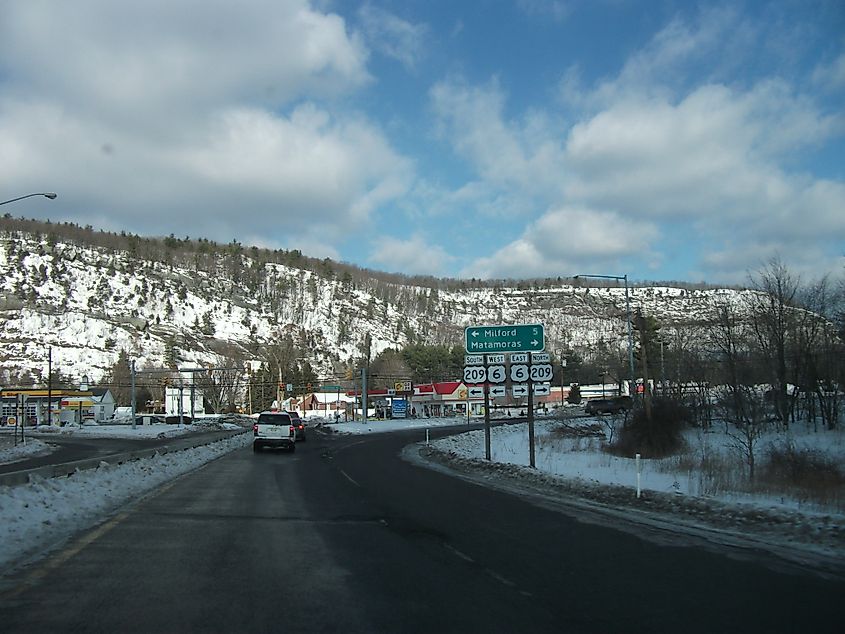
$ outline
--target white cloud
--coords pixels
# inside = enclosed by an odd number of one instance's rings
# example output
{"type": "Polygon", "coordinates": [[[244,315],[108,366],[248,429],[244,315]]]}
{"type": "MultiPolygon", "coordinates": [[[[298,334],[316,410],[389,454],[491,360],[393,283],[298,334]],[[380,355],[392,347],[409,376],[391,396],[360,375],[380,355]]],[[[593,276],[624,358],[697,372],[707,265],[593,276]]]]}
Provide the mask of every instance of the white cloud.
{"type": "Polygon", "coordinates": [[[406,240],[388,236],[380,236],[373,240],[371,247],[370,261],[388,271],[409,274],[442,275],[447,271],[449,266],[456,258],[448,253],[441,247],[426,242],[422,235],[417,234],[406,240]]]}
{"type": "Polygon", "coordinates": [[[480,258],[461,273],[469,277],[491,278],[508,277],[519,271],[521,276],[536,277],[577,274],[581,270],[614,268],[625,258],[640,255],[649,255],[649,245],[660,235],[655,225],[647,222],[634,222],[615,213],[577,207],[564,207],[549,211],[527,227],[519,238],[487,258],[480,258]]]}
{"type": "Polygon", "coordinates": [[[367,2],[358,10],[358,16],[368,42],[374,49],[387,56],[397,60],[409,69],[413,69],[425,52],[425,41],[428,30],[425,25],[412,23],[367,2]]]}
{"type": "Polygon", "coordinates": [[[68,108],[95,111],[102,118],[137,124],[139,118],[148,119],[152,110],[166,120],[241,100],[275,107],[302,96],[337,95],[370,81],[365,65],[367,52],[359,40],[348,33],[340,16],[314,12],[305,0],[253,0],[248,11],[236,4],[210,3],[200,0],[152,0],[142,3],[118,3],[102,0],[68,3],[34,0],[5,4],[0,29],[0,62],[10,75],[12,90],[47,99],[59,94],[68,108]]]}
{"type": "Polygon", "coordinates": [[[845,89],[845,53],[841,53],[838,57],[828,64],[820,64],[814,71],[812,77],[813,83],[824,90],[832,92],[845,89]]]}
{"type": "Polygon", "coordinates": [[[803,155],[830,142],[843,131],[843,114],[827,114],[816,101],[783,79],[762,78],[745,86],[710,80],[686,87],[682,72],[720,49],[737,50],[756,37],[753,28],[730,9],[705,10],[694,24],[675,19],[623,65],[618,75],[584,89],[577,66],[569,67],[560,91],[567,106],[575,106],[576,121],[565,128],[554,112],[533,112],[520,116],[507,116],[506,96],[495,79],[483,87],[452,79],[438,84],[431,92],[433,108],[456,153],[467,160],[479,177],[473,188],[489,197],[497,191],[556,211],[542,215],[518,240],[466,267],[465,273],[484,277],[540,275],[624,258],[647,269],[666,259],[669,249],[702,259],[696,264],[707,272],[733,278],[755,263],[755,250],[745,246],[761,244],[802,262],[815,261],[820,272],[832,261],[830,252],[845,240],[845,183],[812,176],[799,168],[803,155]],[[559,212],[578,208],[583,218],[598,219],[611,213],[616,226],[637,228],[635,249],[627,252],[601,229],[605,222],[575,222],[577,243],[546,244],[542,235],[565,235],[556,226],[561,217],[572,223],[572,215],[559,212]],[[714,254],[738,248],[729,274],[724,266],[729,260],[714,254]]]}
{"type": "Polygon", "coordinates": [[[778,156],[824,138],[831,128],[830,120],[796,99],[784,87],[765,84],[745,93],[736,93],[723,86],[704,85],[675,104],[662,99],[622,101],[573,127],[566,146],[570,180],[567,191],[571,197],[651,216],[666,216],[711,214],[749,217],[770,212],[772,205],[779,205],[800,186],[783,173],[777,162],[778,156]]]}
{"type": "Polygon", "coordinates": [[[504,111],[506,97],[495,79],[485,86],[472,86],[458,78],[437,83],[430,92],[433,108],[439,122],[442,137],[449,139],[458,154],[469,160],[487,183],[496,188],[512,188],[529,189],[541,194],[559,193],[561,189],[562,143],[562,131],[543,112],[529,112],[519,121],[506,120],[504,111]]]}
{"type": "Polygon", "coordinates": [[[366,68],[367,50],[338,15],[319,13],[304,0],[251,1],[250,7],[200,1],[127,3],[89,0],[70,4],[35,1],[5,4],[0,22],[0,72],[5,73],[0,108],[0,169],[18,191],[54,190],[60,193],[55,205],[44,208],[44,215],[116,230],[198,236],[224,241],[247,234],[263,235],[265,242],[298,248],[308,253],[337,253],[330,241],[337,241],[369,219],[376,208],[406,191],[413,165],[393,149],[383,132],[359,113],[345,111],[331,98],[350,93],[372,81],[366,68]]]}

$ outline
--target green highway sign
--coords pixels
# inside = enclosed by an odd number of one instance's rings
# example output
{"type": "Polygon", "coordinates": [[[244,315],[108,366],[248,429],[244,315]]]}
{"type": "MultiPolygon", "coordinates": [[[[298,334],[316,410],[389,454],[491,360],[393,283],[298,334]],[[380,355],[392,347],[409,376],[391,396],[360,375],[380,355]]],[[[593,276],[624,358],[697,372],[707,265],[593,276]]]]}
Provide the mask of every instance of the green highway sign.
{"type": "Polygon", "coordinates": [[[536,352],[544,350],[544,326],[540,324],[525,324],[521,325],[511,325],[473,326],[465,328],[465,351],[470,354],[483,354],[513,352],[536,352]]]}

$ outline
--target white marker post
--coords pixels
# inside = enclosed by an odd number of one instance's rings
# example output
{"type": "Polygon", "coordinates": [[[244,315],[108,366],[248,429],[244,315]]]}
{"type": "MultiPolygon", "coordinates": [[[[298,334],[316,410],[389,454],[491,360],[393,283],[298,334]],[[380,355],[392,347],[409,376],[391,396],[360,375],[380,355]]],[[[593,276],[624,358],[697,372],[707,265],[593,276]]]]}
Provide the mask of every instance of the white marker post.
{"type": "Polygon", "coordinates": [[[641,454],[637,453],[635,456],[636,467],[637,477],[637,487],[636,496],[639,500],[641,496],[641,454]]]}

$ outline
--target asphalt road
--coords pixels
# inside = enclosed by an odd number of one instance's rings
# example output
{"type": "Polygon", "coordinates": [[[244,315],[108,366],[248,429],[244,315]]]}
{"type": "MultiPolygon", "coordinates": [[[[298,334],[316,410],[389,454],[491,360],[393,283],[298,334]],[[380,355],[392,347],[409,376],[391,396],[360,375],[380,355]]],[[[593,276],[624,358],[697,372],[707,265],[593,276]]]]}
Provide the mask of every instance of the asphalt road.
{"type": "Polygon", "coordinates": [[[325,437],[313,431],[294,454],[238,450],[176,481],[59,548],[38,563],[4,576],[0,585],[0,627],[7,632],[565,632],[840,632],[845,581],[768,567],[764,556],[739,559],[663,537],[661,544],[606,526],[582,523],[562,513],[403,461],[398,455],[402,447],[422,432],[359,437],[325,437]]]}

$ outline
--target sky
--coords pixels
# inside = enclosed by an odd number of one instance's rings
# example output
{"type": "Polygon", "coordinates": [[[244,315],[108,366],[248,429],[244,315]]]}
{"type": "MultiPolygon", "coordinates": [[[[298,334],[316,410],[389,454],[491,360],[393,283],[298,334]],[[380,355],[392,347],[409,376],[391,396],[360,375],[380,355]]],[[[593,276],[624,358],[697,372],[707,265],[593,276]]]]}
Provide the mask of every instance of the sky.
{"type": "Polygon", "coordinates": [[[175,236],[287,249],[389,272],[468,278],[535,278],[589,274],[626,275],[631,279],[739,284],[774,256],[804,279],[845,275],[845,7],[839,0],[697,2],[612,0],[246,0],[237,3],[214,0],[76,0],[0,0],[0,201],[35,192],[57,192],[56,200],[36,196],[2,207],[6,214],[150,236],[175,236]]]}

